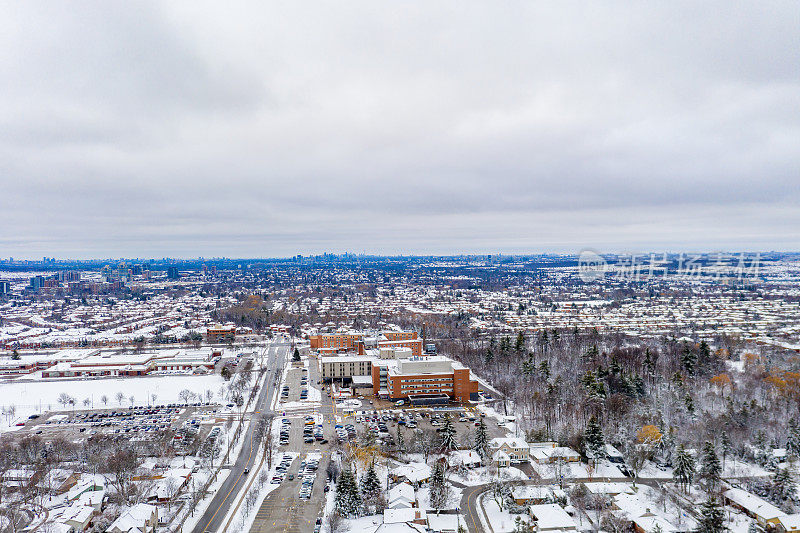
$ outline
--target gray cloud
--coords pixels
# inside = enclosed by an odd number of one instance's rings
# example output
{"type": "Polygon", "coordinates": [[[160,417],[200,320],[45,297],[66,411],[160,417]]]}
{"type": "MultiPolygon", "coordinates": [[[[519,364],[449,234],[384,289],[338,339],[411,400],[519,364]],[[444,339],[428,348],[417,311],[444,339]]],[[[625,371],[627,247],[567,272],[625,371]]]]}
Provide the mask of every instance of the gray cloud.
{"type": "Polygon", "coordinates": [[[569,251],[584,245],[613,249],[704,248],[797,249],[800,152],[800,50],[796,45],[799,15],[793,2],[737,3],[713,2],[501,3],[339,4],[101,2],[73,5],[29,2],[4,4],[0,32],[0,256],[45,256],[279,255],[345,249],[370,252],[569,251]]]}

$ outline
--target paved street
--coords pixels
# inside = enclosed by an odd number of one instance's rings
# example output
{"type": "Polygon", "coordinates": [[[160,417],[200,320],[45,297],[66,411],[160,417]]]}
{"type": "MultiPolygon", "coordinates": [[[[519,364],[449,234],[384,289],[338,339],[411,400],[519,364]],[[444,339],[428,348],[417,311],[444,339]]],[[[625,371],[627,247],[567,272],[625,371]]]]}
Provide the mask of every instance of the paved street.
{"type": "MultiPolygon", "coordinates": [[[[318,443],[303,443],[303,416],[316,412],[324,414],[324,437],[330,441],[334,438],[332,402],[323,391],[321,408],[310,409],[294,419],[297,414],[287,412],[287,417],[292,418],[292,427],[288,446],[281,446],[275,456],[279,458],[282,451],[290,451],[300,453],[300,457],[294,461],[288,473],[296,475],[293,481],[285,479],[278,488],[267,497],[258,511],[250,533],[270,533],[274,532],[303,533],[313,531],[316,518],[320,516],[325,498],[326,471],[330,458],[329,446],[323,446],[318,443]],[[297,475],[300,464],[310,452],[319,452],[322,456],[318,470],[318,475],[313,487],[311,498],[307,500],[300,499],[298,495],[301,481],[297,475]]],[[[309,386],[320,387],[316,383],[320,378],[316,357],[309,359],[309,386]]],[[[291,389],[290,400],[294,399],[294,390],[299,387],[300,369],[291,369],[286,379],[291,389]]]]}
{"type": "MultiPolygon", "coordinates": [[[[261,390],[254,409],[255,413],[247,431],[243,437],[244,443],[238,456],[227,478],[215,495],[212,501],[193,531],[194,533],[215,532],[220,530],[227,513],[242,487],[246,485],[247,479],[243,470],[251,468],[255,461],[260,443],[253,435],[253,431],[259,419],[265,415],[272,400],[277,391],[274,378],[275,371],[283,368],[288,352],[289,343],[272,342],[266,349],[265,357],[267,370],[264,385],[261,390]]],[[[255,361],[257,367],[259,362],[255,361]]]]}

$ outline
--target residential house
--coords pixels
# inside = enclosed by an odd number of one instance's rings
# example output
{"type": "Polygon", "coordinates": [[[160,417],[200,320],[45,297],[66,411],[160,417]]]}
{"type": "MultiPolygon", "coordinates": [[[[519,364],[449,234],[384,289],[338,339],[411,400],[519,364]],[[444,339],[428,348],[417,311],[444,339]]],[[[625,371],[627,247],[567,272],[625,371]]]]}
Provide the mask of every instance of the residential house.
{"type": "Polygon", "coordinates": [[[415,490],[410,484],[403,482],[390,489],[388,492],[388,509],[409,509],[416,506],[415,490]]]}
{"type": "Polygon", "coordinates": [[[123,512],[111,525],[107,530],[108,533],[155,533],[158,522],[158,507],[148,504],[138,504],[123,512]]]}
{"type": "Polygon", "coordinates": [[[742,489],[732,488],[723,493],[725,500],[730,504],[740,509],[748,515],[756,520],[762,527],[773,526],[777,526],[781,517],[786,516],[786,514],[775,506],[759,497],[742,489]]]}
{"type": "Polygon", "coordinates": [[[536,525],[537,532],[560,531],[577,531],[577,525],[572,517],[558,504],[542,504],[538,505],[532,505],[529,510],[529,514],[536,525]]]}
{"type": "Polygon", "coordinates": [[[492,451],[502,451],[507,454],[512,464],[516,464],[529,461],[529,454],[530,450],[529,446],[524,439],[515,437],[506,437],[504,438],[494,438],[489,441],[489,446],[492,451]]]}

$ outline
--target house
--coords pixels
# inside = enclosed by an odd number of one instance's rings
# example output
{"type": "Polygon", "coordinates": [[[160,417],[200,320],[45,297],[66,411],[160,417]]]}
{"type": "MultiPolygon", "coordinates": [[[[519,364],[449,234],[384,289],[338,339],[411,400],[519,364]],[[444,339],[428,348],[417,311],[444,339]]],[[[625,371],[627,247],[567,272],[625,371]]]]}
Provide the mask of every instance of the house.
{"type": "Polygon", "coordinates": [[[594,496],[602,496],[613,497],[622,494],[633,494],[633,489],[629,483],[619,482],[585,482],[581,484],[586,488],[588,493],[594,496]]]}
{"type": "Polygon", "coordinates": [[[69,489],[67,493],[67,501],[75,501],[83,494],[87,492],[100,491],[104,491],[104,481],[102,476],[90,475],[84,475],[78,480],[78,482],[69,489]]]}
{"type": "Polygon", "coordinates": [[[503,438],[496,438],[489,440],[489,448],[494,451],[500,450],[507,454],[512,464],[516,464],[529,461],[530,450],[529,446],[524,439],[513,437],[507,437],[503,438]]]}
{"type": "Polygon", "coordinates": [[[409,484],[404,482],[397,485],[388,491],[388,509],[408,509],[416,506],[416,501],[414,488],[409,484]]]}
{"type": "Polygon", "coordinates": [[[628,520],[636,533],[652,533],[660,529],[664,533],[687,533],[694,530],[696,525],[693,519],[687,517],[682,527],[677,527],[664,517],[654,512],[652,503],[642,499],[637,495],[629,493],[621,493],[614,497],[614,507],[618,512],[614,513],[628,520]]]}
{"type": "Polygon", "coordinates": [[[429,529],[425,526],[411,522],[399,522],[390,524],[384,523],[378,526],[373,530],[369,531],[365,531],[365,533],[428,533],[429,529]]]}
{"type": "Polygon", "coordinates": [[[76,504],[90,507],[94,509],[96,513],[100,513],[103,507],[103,503],[106,495],[105,490],[101,489],[102,490],[88,491],[81,494],[76,501],[76,504]]]}
{"type": "Polygon", "coordinates": [[[480,466],[481,462],[481,458],[477,452],[473,450],[455,450],[450,453],[447,459],[448,465],[451,468],[461,467],[462,466],[468,468],[474,468],[480,466]]]}
{"type": "Polygon", "coordinates": [[[574,450],[568,447],[538,447],[536,448],[530,448],[530,457],[535,461],[541,464],[549,464],[560,460],[564,462],[580,462],[580,454],[574,450]]]}
{"type": "Polygon", "coordinates": [[[62,510],[60,515],[55,517],[54,521],[68,526],[72,528],[77,532],[86,531],[91,525],[92,518],[95,514],[94,508],[81,505],[72,505],[62,510]]]}
{"type": "Polygon", "coordinates": [[[492,463],[499,468],[509,467],[511,463],[511,459],[510,459],[509,455],[502,450],[497,450],[492,456],[492,463]]]}
{"type": "Polygon", "coordinates": [[[724,492],[723,495],[726,501],[735,507],[739,508],[749,516],[753,518],[763,527],[769,525],[778,526],[780,517],[787,516],[784,512],[768,502],[742,489],[733,488],[724,492]]]}
{"type": "Polygon", "coordinates": [[[532,485],[513,486],[511,493],[514,500],[517,505],[534,505],[553,502],[559,498],[566,498],[566,494],[563,490],[550,488],[546,486],[532,485]]]}
{"type": "Polygon", "coordinates": [[[178,493],[188,482],[192,473],[191,469],[187,468],[172,468],[164,473],[159,480],[157,479],[156,484],[147,496],[149,501],[155,500],[159,502],[164,502],[174,499],[178,493]]]}
{"type": "Polygon", "coordinates": [[[54,468],[44,475],[38,484],[38,488],[43,491],[55,495],[62,494],[66,492],[76,484],[80,477],[80,473],[74,473],[69,470],[54,468]]]}
{"type": "Polygon", "coordinates": [[[457,533],[459,525],[465,528],[465,525],[458,514],[432,513],[428,515],[428,531],[431,533],[457,533]]]}
{"type": "Polygon", "coordinates": [[[571,516],[560,506],[556,504],[542,504],[530,506],[529,513],[532,519],[536,524],[536,530],[539,532],[556,531],[577,531],[577,525],[571,516]]]}
{"type": "Polygon", "coordinates": [[[800,531],[800,514],[794,514],[790,515],[785,515],[778,518],[778,523],[777,528],[780,532],[785,533],[791,533],[800,531]]]}
{"type": "Polygon", "coordinates": [[[392,470],[389,476],[396,482],[407,482],[416,487],[423,483],[427,482],[430,478],[432,473],[431,467],[424,463],[412,462],[405,465],[402,465],[392,470]]]}
{"type": "Polygon", "coordinates": [[[400,509],[386,509],[383,513],[383,524],[412,523],[423,525],[427,525],[427,514],[425,510],[416,508],[404,508],[400,509]]]}
{"type": "Polygon", "coordinates": [[[107,533],[155,533],[158,522],[158,510],[156,506],[148,504],[138,504],[123,512],[107,529],[107,533]]]}
{"type": "Polygon", "coordinates": [[[2,482],[6,487],[20,489],[30,486],[37,483],[41,475],[41,473],[32,468],[24,468],[20,469],[10,469],[5,472],[2,477],[2,482]]]}

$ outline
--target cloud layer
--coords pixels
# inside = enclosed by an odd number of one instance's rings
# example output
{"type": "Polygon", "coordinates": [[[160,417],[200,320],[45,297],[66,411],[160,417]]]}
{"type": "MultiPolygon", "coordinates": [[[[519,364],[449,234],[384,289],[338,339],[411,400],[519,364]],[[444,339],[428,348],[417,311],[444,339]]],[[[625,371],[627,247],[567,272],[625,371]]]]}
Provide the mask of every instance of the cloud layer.
{"type": "Polygon", "coordinates": [[[74,4],[4,3],[0,36],[0,256],[28,257],[187,256],[271,256],[328,251],[411,253],[575,251],[584,246],[617,251],[663,249],[800,249],[800,48],[797,43],[800,15],[794,2],[638,2],[481,3],[477,2],[164,3],[99,2],[74,4]]]}

